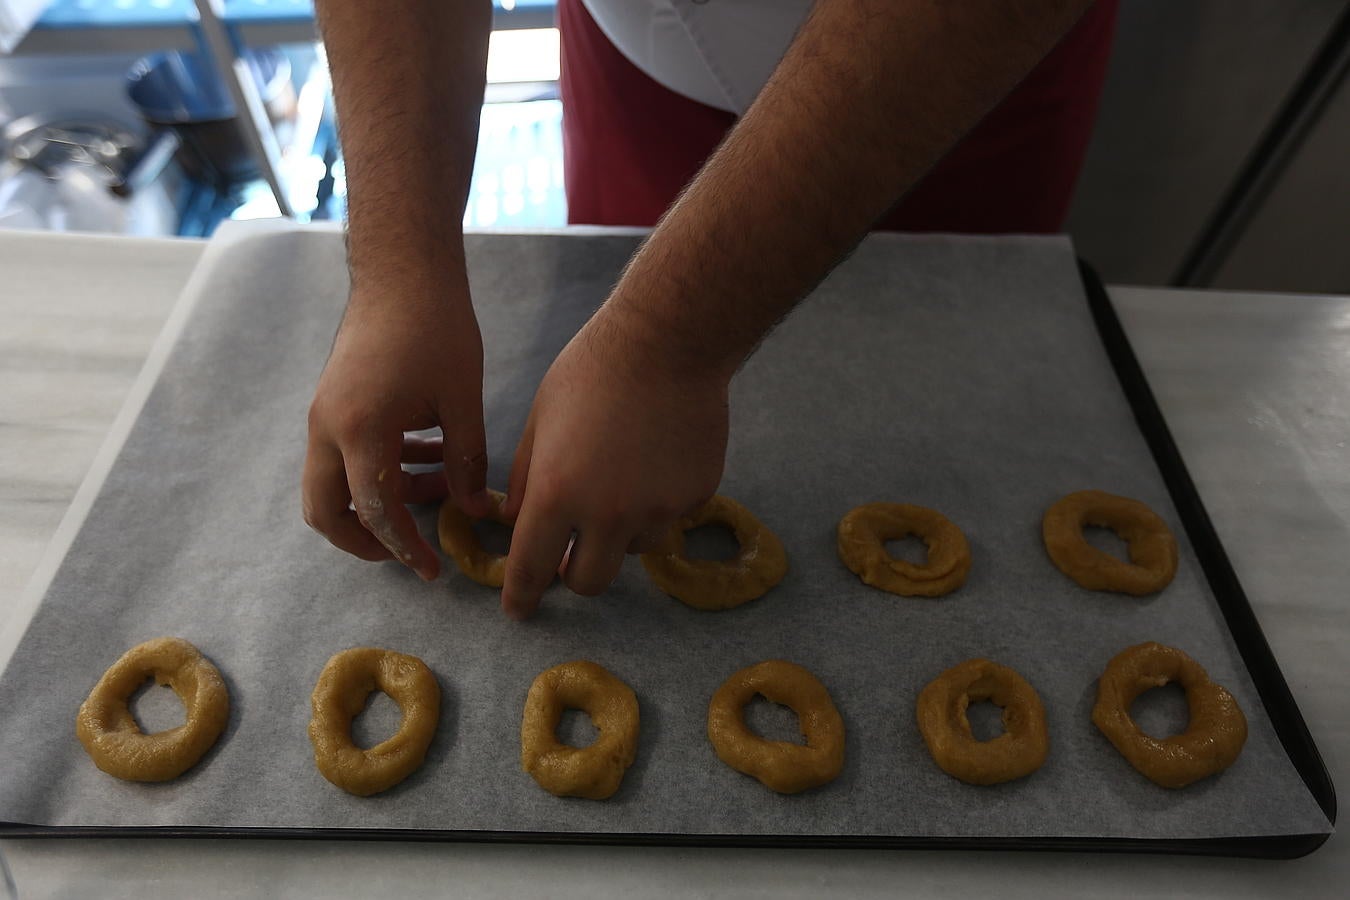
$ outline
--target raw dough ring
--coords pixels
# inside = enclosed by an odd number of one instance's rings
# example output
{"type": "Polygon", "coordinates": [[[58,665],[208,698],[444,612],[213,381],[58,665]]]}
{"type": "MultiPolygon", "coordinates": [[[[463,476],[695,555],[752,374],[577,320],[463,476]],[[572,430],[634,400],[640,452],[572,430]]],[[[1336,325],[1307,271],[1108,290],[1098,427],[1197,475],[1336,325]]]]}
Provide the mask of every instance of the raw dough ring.
{"type": "Polygon", "coordinates": [[[754,777],[775,792],[790,794],[827,784],[841,773],[845,754],[845,728],[825,686],[803,667],[783,660],[768,660],[741,670],[729,677],[714,694],[708,708],[707,732],[719,758],[731,768],[754,777]],[[744,706],[757,694],[795,711],[806,745],[782,741],[769,741],[751,731],[744,721],[744,706]]]}
{"type": "Polygon", "coordinates": [[[627,685],[595,662],[579,660],[557,665],[537,675],[527,694],[521,728],[521,765],[540,786],[556,796],[572,796],[602,801],[616,792],[635,757],[639,730],[639,709],[635,694],[627,685]],[[599,734],[594,743],[580,749],[559,742],[555,731],[566,708],[586,711],[599,734]]]}
{"type": "Polygon", "coordinates": [[[1179,649],[1151,642],[1130,647],[1114,656],[1099,679],[1097,700],[1092,712],[1092,721],[1135,769],[1162,787],[1179,788],[1226,769],[1238,758],[1247,737],[1247,720],[1231,694],[1223,687],[1210,681],[1205,669],[1179,649]],[[1185,732],[1161,740],[1142,732],[1129,714],[1130,706],[1141,693],[1171,682],[1178,682],[1186,691],[1190,720],[1185,732]]]}
{"type": "Polygon", "coordinates": [[[421,765],[438,726],[440,710],[440,688],[432,671],[417,657],[377,648],[354,648],[337,653],[328,661],[321,673],[311,696],[313,713],[308,729],[318,770],[328,781],[352,794],[365,797],[385,790],[401,782],[421,765]],[[376,689],[386,694],[400,707],[403,717],[395,735],[368,749],[357,747],[351,737],[351,722],[365,707],[369,695],[376,689]]]}
{"type": "Polygon", "coordinates": [[[98,768],[113,776],[131,781],[158,782],[171,780],[194,766],[217,740],[227,724],[229,712],[229,693],[218,669],[189,642],[172,636],[149,640],[130,649],[105,672],[77,712],[76,735],[98,768]],[[182,726],[150,734],[142,732],[128,706],[129,697],[152,675],[159,685],[169,685],[185,705],[186,721],[182,726]]]}
{"type": "MultiPolygon", "coordinates": [[[[442,549],[465,575],[477,583],[491,587],[500,588],[504,585],[506,557],[486,552],[472,526],[474,521],[457,508],[451,500],[447,499],[441,505],[438,517],[438,537],[442,549]]],[[[487,492],[491,503],[491,510],[485,518],[502,525],[513,526],[514,522],[505,518],[500,510],[506,495],[489,488],[487,492]]]]}
{"type": "Polygon", "coordinates": [[[837,532],[837,547],[840,560],[866,584],[897,595],[935,597],[944,595],[963,585],[971,564],[970,550],[962,531],[942,514],[922,506],[888,503],[871,503],[853,509],[840,520],[837,532]],[[887,553],[883,542],[911,536],[918,536],[927,546],[928,557],[924,566],[896,559],[887,553]]]}
{"type": "Polygon", "coordinates": [[[781,541],[743,506],[727,497],[716,495],[696,512],[678,521],[669,533],[662,550],[641,555],[642,563],[658,588],[689,606],[704,610],[723,610],[735,607],[761,596],[780,582],[787,572],[787,557],[781,541]],[[712,523],[721,523],[732,530],[740,546],[737,556],[730,560],[691,560],[684,555],[685,547],[684,531],[712,523]]]}
{"type": "Polygon", "coordinates": [[[997,784],[1026,776],[1040,768],[1048,754],[1049,742],[1044,708],[1035,689],[1017,671],[986,659],[978,658],[966,661],[945,671],[924,688],[917,699],[916,712],[920,731],[935,762],[948,774],[966,783],[981,785],[997,784]],[[969,703],[988,700],[1003,708],[1004,732],[987,742],[974,737],[967,714],[969,703]]]}
{"type": "Polygon", "coordinates": [[[1139,501],[1098,491],[1079,491],[1066,496],[1050,507],[1043,517],[1043,536],[1046,548],[1055,566],[1084,588],[1122,592],[1138,596],[1159,592],[1171,582],[1178,566],[1178,551],[1174,537],[1165,522],[1147,506],[1139,501]],[[1109,527],[1128,544],[1129,564],[1089,544],[1083,536],[1084,526],[1109,527]]]}

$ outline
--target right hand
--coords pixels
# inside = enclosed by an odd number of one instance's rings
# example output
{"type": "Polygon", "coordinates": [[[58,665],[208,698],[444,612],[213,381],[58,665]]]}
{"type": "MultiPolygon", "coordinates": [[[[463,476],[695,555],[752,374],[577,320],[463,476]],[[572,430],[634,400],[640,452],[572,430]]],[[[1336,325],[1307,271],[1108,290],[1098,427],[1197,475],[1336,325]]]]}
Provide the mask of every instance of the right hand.
{"type": "Polygon", "coordinates": [[[469,297],[467,281],[460,275],[451,284],[402,290],[381,283],[353,288],[346,313],[315,394],[308,416],[309,436],[302,486],[304,521],[338,547],[365,560],[397,559],[429,582],[439,573],[439,558],[419,532],[405,504],[428,501],[445,494],[470,516],[484,516],[490,507],[485,488],[487,462],[482,409],[482,340],[469,297]],[[445,474],[411,475],[402,469],[402,462],[434,462],[438,454],[445,463],[445,474]],[[441,425],[444,443],[408,441],[404,432],[441,425]]]}

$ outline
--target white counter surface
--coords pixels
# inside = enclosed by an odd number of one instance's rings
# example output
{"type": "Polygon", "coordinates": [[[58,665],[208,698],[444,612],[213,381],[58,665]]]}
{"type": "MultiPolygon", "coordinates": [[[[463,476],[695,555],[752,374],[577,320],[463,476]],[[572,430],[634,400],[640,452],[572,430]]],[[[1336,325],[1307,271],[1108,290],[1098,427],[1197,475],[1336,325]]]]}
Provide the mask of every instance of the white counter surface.
{"type": "MultiPolygon", "coordinates": [[[[1340,896],[1350,882],[1350,848],[1335,834],[1322,849],[1302,860],[1283,862],[1132,855],[882,851],[791,851],[286,841],[48,840],[0,841],[22,897],[317,897],[348,896],[603,897],[986,896],[1012,897],[1340,896]]],[[[1111,294],[1198,487],[1337,786],[1350,776],[1350,694],[1344,685],[1343,649],[1350,639],[1350,391],[1350,298],[1112,288],[1111,294]]],[[[0,232],[0,596],[0,619],[14,607],[204,245],[199,243],[0,232]]]]}

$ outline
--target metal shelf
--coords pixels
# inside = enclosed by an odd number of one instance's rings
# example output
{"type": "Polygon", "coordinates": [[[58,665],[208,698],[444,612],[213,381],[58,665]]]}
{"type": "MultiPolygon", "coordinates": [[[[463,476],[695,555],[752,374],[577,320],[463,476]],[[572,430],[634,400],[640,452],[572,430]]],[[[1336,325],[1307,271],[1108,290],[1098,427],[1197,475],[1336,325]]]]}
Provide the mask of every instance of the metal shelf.
{"type": "MultiPolygon", "coordinates": [[[[332,202],[321,196],[317,210],[292,209],[275,135],[239,57],[245,47],[317,41],[312,0],[67,0],[54,0],[38,23],[16,50],[14,55],[82,57],[114,53],[136,55],[174,49],[205,53],[214,60],[237,108],[246,111],[239,117],[264,176],[259,182],[239,186],[227,196],[206,184],[187,195],[179,218],[204,234],[242,198],[259,210],[273,202],[282,215],[325,215],[332,202]]],[[[473,212],[479,220],[512,221],[542,217],[549,222],[563,218],[557,103],[530,104],[529,121],[501,121],[489,112],[485,138],[501,131],[497,157],[501,157],[501,171],[485,172],[477,182],[473,212]],[[550,153],[539,154],[531,141],[548,145],[550,153]]],[[[553,26],[555,0],[494,0],[494,30],[553,26]]],[[[488,99],[535,99],[557,97],[553,84],[490,85],[488,99]]],[[[336,157],[335,135],[328,135],[327,146],[315,148],[329,164],[336,157]]]]}

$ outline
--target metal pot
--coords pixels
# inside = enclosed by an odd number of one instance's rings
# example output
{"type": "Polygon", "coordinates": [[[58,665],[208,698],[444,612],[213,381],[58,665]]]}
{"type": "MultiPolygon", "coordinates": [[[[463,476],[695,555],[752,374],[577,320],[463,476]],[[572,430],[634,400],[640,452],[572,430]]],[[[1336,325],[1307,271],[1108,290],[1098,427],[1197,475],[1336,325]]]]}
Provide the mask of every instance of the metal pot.
{"type": "Polygon", "coordinates": [[[146,147],[132,129],[123,123],[95,113],[59,113],[46,115],[34,115],[11,121],[3,130],[5,170],[12,173],[20,169],[32,170],[49,179],[55,179],[58,172],[74,167],[98,170],[97,181],[106,185],[117,196],[126,197],[158,178],[177,146],[177,137],[167,132],[146,147]]]}
{"type": "Polygon", "coordinates": [[[169,233],[173,231],[173,207],[162,190],[131,201],[132,195],[156,180],[177,142],[172,133],[166,133],[167,148],[155,141],[147,150],[130,126],[96,113],[60,113],[30,116],[8,123],[0,134],[0,217],[1,227],[25,227],[98,232],[169,233]]]}

